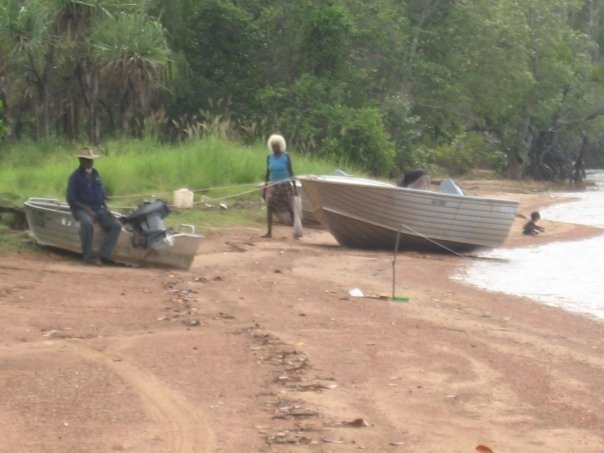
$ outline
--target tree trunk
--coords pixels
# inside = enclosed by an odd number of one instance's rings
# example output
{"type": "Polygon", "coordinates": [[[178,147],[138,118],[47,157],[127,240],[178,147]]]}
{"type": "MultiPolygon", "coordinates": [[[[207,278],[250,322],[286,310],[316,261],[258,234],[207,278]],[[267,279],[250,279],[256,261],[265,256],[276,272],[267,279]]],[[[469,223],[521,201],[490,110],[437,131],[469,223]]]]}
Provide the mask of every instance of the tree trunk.
{"type": "Polygon", "coordinates": [[[98,145],[100,137],[97,108],[99,101],[99,78],[98,71],[94,68],[88,68],[84,67],[84,63],[77,65],[75,71],[77,80],[79,81],[80,90],[87,110],[87,123],[86,127],[88,139],[92,145],[98,145]]]}
{"type": "Polygon", "coordinates": [[[88,106],[88,138],[91,144],[98,145],[100,137],[99,130],[97,109],[99,92],[99,85],[98,74],[94,70],[85,76],[87,84],[89,97],[88,98],[89,103],[88,106]]]}
{"type": "Polygon", "coordinates": [[[70,141],[74,141],[78,138],[79,134],[79,118],[75,100],[72,98],[66,102],[63,109],[63,133],[70,141]]]}
{"type": "Polygon", "coordinates": [[[103,108],[105,112],[107,117],[105,127],[108,130],[112,132],[115,131],[116,125],[115,115],[113,109],[106,103],[101,100],[99,100],[99,105],[103,108]]]}
{"type": "Polygon", "coordinates": [[[581,147],[577,158],[574,164],[573,183],[577,184],[581,183],[586,177],[585,164],[584,165],[585,157],[588,147],[588,136],[584,127],[581,131],[582,135],[581,147]]]}
{"type": "Polygon", "coordinates": [[[40,73],[36,66],[34,56],[29,52],[27,53],[30,64],[30,70],[34,76],[38,94],[38,129],[37,133],[39,137],[40,131],[47,140],[50,136],[50,114],[51,106],[50,83],[50,70],[54,63],[54,47],[51,46],[44,58],[44,67],[40,73]]]}
{"type": "Polygon", "coordinates": [[[523,171],[523,160],[519,152],[515,151],[516,152],[511,152],[507,153],[507,161],[506,176],[511,179],[521,179],[523,171]]]}
{"type": "Polygon", "coordinates": [[[43,88],[42,111],[42,122],[43,126],[44,136],[47,140],[50,136],[50,101],[49,84],[47,79],[43,83],[43,88]]]}
{"type": "Polygon", "coordinates": [[[129,136],[131,132],[131,122],[133,115],[133,104],[131,84],[129,83],[128,89],[127,89],[122,98],[120,105],[120,112],[122,132],[125,136],[129,136]]]}
{"type": "Polygon", "coordinates": [[[421,3],[421,12],[416,24],[412,29],[411,39],[408,48],[409,49],[405,57],[406,65],[408,72],[406,77],[401,83],[401,91],[407,99],[411,99],[412,93],[412,77],[409,76],[415,68],[416,62],[416,58],[420,44],[421,35],[425,32],[425,28],[431,17],[438,9],[441,6],[442,0],[429,0],[421,3]]]}
{"type": "Polygon", "coordinates": [[[570,91],[570,85],[563,88],[561,101],[557,109],[552,115],[550,125],[547,129],[541,129],[532,134],[536,139],[532,141],[528,154],[530,160],[529,167],[529,172],[531,176],[537,179],[548,180],[559,179],[563,171],[560,167],[559,157],[552,154],[553,149],[555,148],[558,140],[558,129],[562,123],[561,116],[567,97],[570,91]]]}

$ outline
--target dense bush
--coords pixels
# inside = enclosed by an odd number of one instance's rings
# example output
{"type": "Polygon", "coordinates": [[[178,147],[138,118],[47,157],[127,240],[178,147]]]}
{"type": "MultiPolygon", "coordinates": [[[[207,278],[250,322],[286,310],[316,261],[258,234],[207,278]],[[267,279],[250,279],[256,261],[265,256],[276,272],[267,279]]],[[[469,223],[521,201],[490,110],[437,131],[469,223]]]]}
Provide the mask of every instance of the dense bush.
{"type": "Polygon", "coordinates": [[[327,136],[321,148],[321,154],[339,159],[346,159],[351,163],[360,166],[376,176],[388,177],[395,173],[394,160],[394,147],[384,126],[380,112],[376,109],[370,108],[356,109],[341,107],[326,108],[329,119],[327,136]]]}
{"type": "Polygon", "coordinates": [[[497,161],[499,154],[490,149],[486,144],[481,136],[475,133],[464,133],[456,137],[451,143],[440,146],[436,149],[433,157],[434,163],[454,175],[461,175],[473,168],[493,168],[499,165],[497,161]]]}
{"type": "Polygon", "coordinates": [[[96,143],[118,136],[132,137],[151,136],[176,142],[214,135],[255,143],[274,132],[281,132],[296,151],[327,154],[363,165],[374,174],[388,174],[416,166],[440,166],[450,173],[460,173],[473,165],[502,167],[501,156],[508,175],[562,179],[581,171],[585,162],[601,161],[604,139],[598,121],[604,117],[603,0],[460,1],[392,0],[357,1],[353,0],[175,0],[89,1],[67,0],[13,0],[0,3],[0,95],[6,112],[0,114],[0,136],[8,133],[11,139],[47,140],[53,137],[96,143]]]}
{"type": "Polygon", "coordinates": [[[474,133],[464,133],[457,136],[448,144],[432,147],[420,146],[412,153],[414,167],[427,169],[433,173],[459,176],[465,174],[471,170],[478,168],[495,170],[501,172],[505,169],[506,156],[484,140],[481,135],[474,133]]]}
{"type": "Polygon", "coordinates": [[[0,101],[0,142],[3,140],[6,134],[6,127],[4,123],[3,116],[3,104],[1,100],[0,101]]]}

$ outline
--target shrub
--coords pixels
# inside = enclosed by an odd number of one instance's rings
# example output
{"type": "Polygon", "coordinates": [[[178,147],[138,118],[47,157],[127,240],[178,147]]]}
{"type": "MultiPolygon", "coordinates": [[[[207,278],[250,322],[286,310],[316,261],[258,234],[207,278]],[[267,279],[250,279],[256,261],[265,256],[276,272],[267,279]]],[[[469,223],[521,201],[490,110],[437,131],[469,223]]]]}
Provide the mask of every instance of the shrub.
{"type": "Polygon", "coordinates": [[[385,129],[380,112],[372,108],[365,108],[357,109],[337,106],[339,107],[326,107],[327,137],[322,143],[321,154],[349,162],[354,165],[360,166],[375,176],[392,176],[395,169],[394,162],[395,153],[393,145],[388,134],[385,129]]]}
{"type": "Polygon", "coordinates": [[[423,168],[434,173],[442,173],[452,175],[462,175],[477,168],[494,170],[501,173],[504,169],[507,161],[505,154],[486,142],[480,134],[472,132],[465,132],[456,136],[451,143],[445,144],[435,147],[419,147],[413,153],[413,160],[418,168],[423,168]]]}

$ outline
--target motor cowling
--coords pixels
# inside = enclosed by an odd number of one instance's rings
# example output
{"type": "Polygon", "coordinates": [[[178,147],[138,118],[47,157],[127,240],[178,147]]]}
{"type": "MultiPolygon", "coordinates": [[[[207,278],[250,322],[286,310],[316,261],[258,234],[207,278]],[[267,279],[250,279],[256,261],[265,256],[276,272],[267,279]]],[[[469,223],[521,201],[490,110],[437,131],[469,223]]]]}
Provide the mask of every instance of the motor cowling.
{"type": "Polygon", "coordinates": [[[170,232],[164,228],[163,219],[171,212],[165,200],[146,201],[140,204],[137,209],[123,217],[122,220],[128,230],[132,232],[132,244],[136,247],[147,247],[156,249],[171,245],[169,236],[170,232]]]}

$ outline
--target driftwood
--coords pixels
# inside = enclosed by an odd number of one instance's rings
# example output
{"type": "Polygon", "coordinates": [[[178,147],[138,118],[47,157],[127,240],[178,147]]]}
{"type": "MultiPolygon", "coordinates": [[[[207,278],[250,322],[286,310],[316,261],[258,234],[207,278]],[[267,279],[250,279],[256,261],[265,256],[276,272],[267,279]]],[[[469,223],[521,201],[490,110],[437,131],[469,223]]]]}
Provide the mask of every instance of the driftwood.
{"type": "Polygon", "coordinates": [[[23,208],[11,206],[6,206],[0,205],[0,217],[2,217],[2,214],[8,213],[13,215],[13,218],[9,225],[10,228],[17,230],[24,230],[28,228],[25,212],[23,208]]]}

